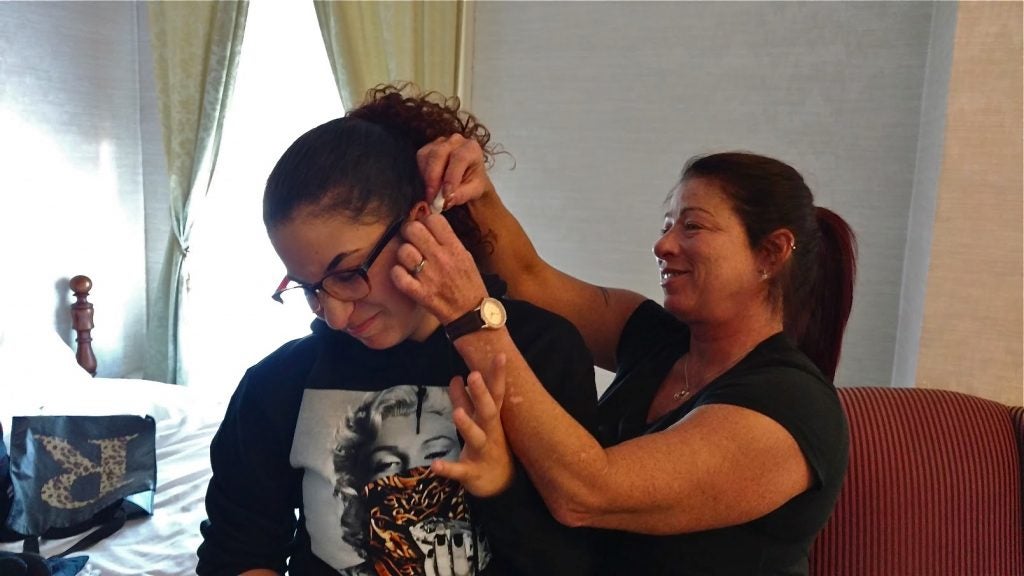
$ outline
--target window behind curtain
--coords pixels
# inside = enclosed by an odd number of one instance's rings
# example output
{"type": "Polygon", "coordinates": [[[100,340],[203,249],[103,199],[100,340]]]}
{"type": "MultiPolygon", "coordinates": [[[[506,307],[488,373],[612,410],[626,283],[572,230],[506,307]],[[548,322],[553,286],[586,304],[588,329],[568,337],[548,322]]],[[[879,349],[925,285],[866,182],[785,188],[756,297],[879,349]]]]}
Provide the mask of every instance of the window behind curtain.
{"type": "Polygon", "coordinates": [[[286,341],[307,334],[313,316],[305,306],[290,309],[269,298],[286,271],[268,241],[262,221],[262,197],[265,180],[279,157],[294,139],[314,126],[344,114],[311,2],[254,2],[250,5],[233,98],[227,116],[206,212],[198,216],[190,257],[190,305],[182,326],[184,354],[189,385],[216,388],[229,394],[245,370],[286,341]]]}

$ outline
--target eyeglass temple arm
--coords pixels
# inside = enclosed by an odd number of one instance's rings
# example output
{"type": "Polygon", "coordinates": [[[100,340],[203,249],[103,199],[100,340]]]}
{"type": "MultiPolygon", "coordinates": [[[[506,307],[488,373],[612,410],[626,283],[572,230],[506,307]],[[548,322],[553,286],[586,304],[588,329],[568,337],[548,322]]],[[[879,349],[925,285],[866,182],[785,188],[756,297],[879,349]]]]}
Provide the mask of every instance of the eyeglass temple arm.
{"type": "Polygon", "coordinates": [[[290,280],[286,275],[281,281],[276,290],[273,294],[271,298],[279,303],[284,303],[281,295],[287,286],[290,280]]]}

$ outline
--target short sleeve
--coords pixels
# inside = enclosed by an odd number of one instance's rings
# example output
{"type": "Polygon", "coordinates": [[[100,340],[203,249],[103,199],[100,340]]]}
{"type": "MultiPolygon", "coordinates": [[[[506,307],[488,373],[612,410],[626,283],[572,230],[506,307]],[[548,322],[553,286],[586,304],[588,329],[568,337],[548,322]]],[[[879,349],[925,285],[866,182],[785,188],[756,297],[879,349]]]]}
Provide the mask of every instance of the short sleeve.
{"type": "Polygon", "coordinates": [[[746,372],[739,378],[725,382],[702,398],[700,404],[727,404],[739,406],[761,413],[783,426],[795,440],[814,473],[817,486],[839,481],[846,467],[848,443],[848,433],[846,419],[834,387],[814,374],[796,367],[766,367],[746,372]]]}

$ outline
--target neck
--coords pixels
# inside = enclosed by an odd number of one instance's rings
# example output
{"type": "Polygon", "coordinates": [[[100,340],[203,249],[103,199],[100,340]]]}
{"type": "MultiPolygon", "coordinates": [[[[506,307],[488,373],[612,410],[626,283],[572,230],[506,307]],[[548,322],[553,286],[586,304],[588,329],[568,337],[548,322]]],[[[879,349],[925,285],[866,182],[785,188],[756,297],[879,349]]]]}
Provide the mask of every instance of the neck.
{"type": "Polygon", "coordinates": [[[722,364],[732,364],[766,339],[783,330],[781,315],[771,315],[760,318],[747,317],[733,323],[695,323],[688,325],[691,331],[689,355],[692,363],[698,363],[708,369],[720,367],[728,368],[722,364]]]}
{"type": "Polygon", "coordinates": [[[417,327],[409,337],[412,341],[421,342],[426,341],[437,329],[441,324],[439,320],[434,316],[425,311],[425,309],[419,308],[419,310],[422,315],[422,319],[417,327]]]}

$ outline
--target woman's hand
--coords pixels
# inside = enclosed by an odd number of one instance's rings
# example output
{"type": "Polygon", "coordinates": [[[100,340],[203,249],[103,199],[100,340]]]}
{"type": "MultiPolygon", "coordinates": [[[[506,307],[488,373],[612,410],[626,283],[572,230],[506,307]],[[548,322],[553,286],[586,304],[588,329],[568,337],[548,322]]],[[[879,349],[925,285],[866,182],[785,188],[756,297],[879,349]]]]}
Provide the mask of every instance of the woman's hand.
{"type": "Polygon", "coordinates": [[[477,371],[470,372],[467,384],[458,376],[452,379],[449,391],[454,410],[453,417],[457,429],[465,441],[458,462],[435,460],[430,467],[435,474],[458,481],[473,495],[479,497],[490,497],[503,492],[512,482],[515,470],[512,454],[506,440],[500,418],[500,412],[505,390],[505,356],[499,353],[493,360],[487,379],[477,371]]]}
{"type": "Polygon", "coordinates": [[[426,187],[426,201],[431,205],[439,192],[443,196],[445,208],[466,203],[482,196],[486,192],[494,190],[487,174],[483,151],[476,140],[466,138],[457,133],[447,137],[442,137],[422,147],[417,153],[417,162],[426,187]]]}
{"type": "Polygon", "coordinates": [[[472,257],[459,240],[445,218],[435,213],[408,223],[403,227],[403,235],[407,242],[400,246],[398,252],[398,264],[391,270],[391,278],[397,288],[428,310],[445,325],[480,305],[487,292],[480,274],[472,257]]]}

